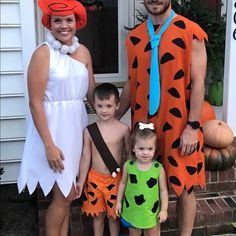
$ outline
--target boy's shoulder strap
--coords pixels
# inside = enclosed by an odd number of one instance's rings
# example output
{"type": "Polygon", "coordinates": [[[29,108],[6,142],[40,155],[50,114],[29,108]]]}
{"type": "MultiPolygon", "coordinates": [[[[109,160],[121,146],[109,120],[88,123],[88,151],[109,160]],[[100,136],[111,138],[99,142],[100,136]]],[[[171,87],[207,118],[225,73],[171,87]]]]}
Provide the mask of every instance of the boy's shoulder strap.
{"type": "Polygon", "coordinates": [[[97,149],[105,164],[109,170],[113,177],[115,177],[118,171],[119,172],[120,172],[120,168],[118,164],[112,154],[105,142],[98,127],[96,122],[87,126],[87,128],[92,139],[97,149]]]}

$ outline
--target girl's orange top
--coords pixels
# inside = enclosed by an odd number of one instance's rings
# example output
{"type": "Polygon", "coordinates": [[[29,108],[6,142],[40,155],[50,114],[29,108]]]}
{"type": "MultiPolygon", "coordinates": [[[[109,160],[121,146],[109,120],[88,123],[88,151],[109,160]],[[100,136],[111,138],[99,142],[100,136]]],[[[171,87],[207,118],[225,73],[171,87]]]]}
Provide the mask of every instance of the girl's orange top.
{"type": "Polygon", "coordinates": [[[191,55],[193,39],[203,40],[207,40],[207,34],[195,23],[182,16],[177,15],[173,20],[163,35],[159,47],[159,65],[160,75],[161,95],[160,106],[156,115],[150,117],[148,113],[149,97],[149,87],[151,55],[151,46],[146,21],[130,32],[126,42],[128,54],[128,71],[130,84],[132,127],[139,121],[148,121],[154,123],[159,137],[160,157],[168,176],[168,181],[175,191],[178,197],[182,192],[186,188],[188,192],[192,191],[195,185],[199,184],[202,189],[205,184],[203,143],[203,137],[202,130],[198,128],[198,137],[199,141],[197,150],[190,155],[186,156],[180,156],[180,152],[179,145],[182,132],[186,125],[187,120],[190,107],[190,96],[191,88],[190,77],[191,55]]]}

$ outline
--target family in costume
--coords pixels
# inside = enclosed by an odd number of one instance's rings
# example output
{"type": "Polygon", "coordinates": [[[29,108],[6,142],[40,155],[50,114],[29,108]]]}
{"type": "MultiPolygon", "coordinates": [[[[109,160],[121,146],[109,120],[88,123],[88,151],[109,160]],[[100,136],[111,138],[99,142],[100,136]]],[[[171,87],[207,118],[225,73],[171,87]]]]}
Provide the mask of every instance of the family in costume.
{"type": "Polygon", "coordinates": [[[121,177],[120,167],[122,167],[124,158],[128,157],[130,148],[130,130],[128,126],[115,118],[115,113],[119,107],[119,92],[115,85],[108,83],[104,83],[96,86],[94,93],[94,106],[98,119],[96,122],[88,126],[84,131],[84,146],[80,165],[79,178],[77,184],[77,189],[78,197],[82,196],[83,202],[82,211],[88,215],[93,216],[93,225],[94,235],[103,235],[104,229],[104,222],[105,216],[108,216],[110,235],[115,236],[119,236],[119,221],[115,211],[117,197],[117,193],[121,177]]]}
{"type": "Polygon", "coordinates": [[[155,160],[155,156],[157,136],[154,127],[153,123],[146,124],[139,122],[134,129],[132,136],[132,150],[134,154],[134,160],[127,160],[124,166],[122,177],[118,192],[116,211],[117,215],[121,217],[121,221],[124,226],[129,228],[129,235],[141,235],[143,229],[145,235],[160,235],[160,227],[159,223],[165,222],[167,218],[168,194],[165,171],[161,163],[155,160]]]}
{"type": "Polygon", "coordinates": [[[46,215],[46,235],[54,236],[63,235],[68,235],[69,217],[70,205],[76,194],[76,176],[78,175],[80,158],[82,153],[83,141],[83,130],[87,126],[88,122],[87,114],[83,100],[87,96],[88,101],[92,102],[92,96],[95,85],[90,54],[88,50],[84,45],[80,44],[78,39],[75,35],[76,31],[85,27],[87,21],[86,12],[82,4],[74,0],[39,0],[38,4],[43,13],[42,18],[42,24],[49,30],[46,41],[37,47],[32,57],[28,70],[28,85],[30,109],[32,116],[29,121],[29,123],[18,183],[19,192],[22,192],[26,186],[30,194],[34,192],[35,188],[39,184],[45,196],[52,190],[53,198],[46,215]]]}
{"type": "Polygon", "coordinates": [[[122,116],[130,105],[131,111],[132,126],[141,121],[148,121],[154,123],[155,125],[160,146],[158,152],[159,159],[165,168],[169,185],[173,188],[178,197],[178,215],[180,231],[180,236],[191,235],[196,209],[196,203],[193,190],[196,184],[203,188],[205,184],[203,143],[203,134],[199,123],[202,105],[204,98],[204,83],[206,67],[206,53],[204,40],[207,40],[207,35],[197,24],[173,12],[170,0],[144,0],[144,5],[148,12],[148,19],[129,33],[125,43],[127,48],[128,60],[128,73],[129,79],[124,88],[121,98],[121,105],[117,116],[122,116]]]}

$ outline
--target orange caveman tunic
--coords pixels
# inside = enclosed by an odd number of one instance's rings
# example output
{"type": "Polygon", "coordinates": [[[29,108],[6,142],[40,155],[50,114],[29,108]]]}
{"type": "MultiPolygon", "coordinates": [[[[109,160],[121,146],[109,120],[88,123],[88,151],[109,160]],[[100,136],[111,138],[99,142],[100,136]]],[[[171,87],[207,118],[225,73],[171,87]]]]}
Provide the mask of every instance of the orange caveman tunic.
{"type": "Polygon", "coordinates": [[[146,121],[153,122],[157,130],[159,141],[159,149],[161,162],[163,163],[167,173],[169,185],[171,185],[178,196],[182,193],[185,187],[190,194],[196,184],[203,188],[205,184],[204,157],[203,148],[203,137],[202,130],[198,128],[198,145],[197,150],[190,155],[186,156],[180,156],[180,152],[179,145],[182,132],[186,125],[189,111],[191,86],[190,77],[191,55],[193,39],[203,40],[207,40],[207,34],[195,23],[182,16],[177,15],[162,36],[159,48],[159,64],[161,93],[160,106],[158,112],[153,116],[149,116],[148,112],[149,96],[149,88],[151,53],[151,47],[150,40],[147,28],[147,21],[144,22],[135,29],[131,31],[127,38],[125,43],[127,47],[128,57],[128,69],[131,99],[131,105],[132,127],[139,121],[146,121]]]}

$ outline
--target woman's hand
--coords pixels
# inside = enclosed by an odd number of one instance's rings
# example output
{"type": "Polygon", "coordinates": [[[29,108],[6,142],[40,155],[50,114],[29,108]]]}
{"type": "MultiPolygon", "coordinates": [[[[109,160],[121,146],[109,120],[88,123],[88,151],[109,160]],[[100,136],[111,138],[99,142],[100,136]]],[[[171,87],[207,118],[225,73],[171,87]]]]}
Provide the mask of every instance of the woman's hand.
{"type": "Polygon", "coordinates": [[[46,147],[46,155],[50,168],[55,172],[59,171],[61,173],[63,171],[64,167],[63,163],[64,157],[63,153],[62,152],[57,146],[53,145],[52,146],[46,147]]]}

